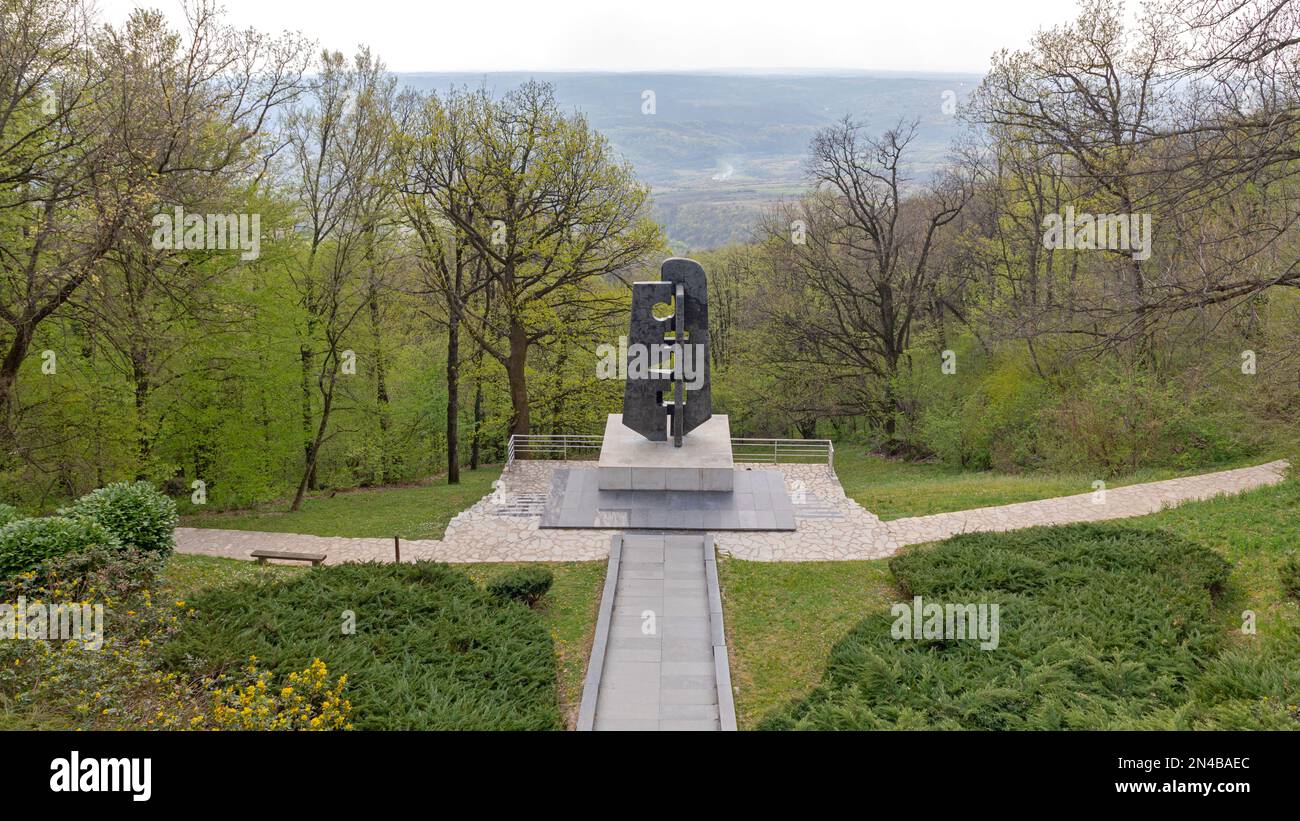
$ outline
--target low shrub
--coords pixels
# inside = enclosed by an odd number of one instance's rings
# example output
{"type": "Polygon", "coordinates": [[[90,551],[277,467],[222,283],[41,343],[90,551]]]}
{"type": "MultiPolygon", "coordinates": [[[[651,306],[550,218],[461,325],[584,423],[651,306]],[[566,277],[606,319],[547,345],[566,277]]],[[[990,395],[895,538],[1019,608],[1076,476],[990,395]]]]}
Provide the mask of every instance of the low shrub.
{"type": "Polygon", "coordinates": [[[1279,576],[1283,589],[1288,596],[1295,599],[1300,599],[1300,554],[1291,553],[1279,564],[1279,576]]]}
{"type": "Polygon", "coordinates": [[[146,482],[116,482],[86,494],[62,513],[67,516],[91,519],[109,530],[122,545],[134,547],[145,552],[169,554],[174,546],[174,531],[178,518],[175,502],[146,482]]]}
{"type": "Polygon", "coordinates": [[[48,560],[99,548],[119,548],[120,544],[108,529],[93,520],[55,516],[41,518],[19,519],[0,528],[0,578],[32,571],[48,560]]]}
{"type": "Polygon", "coordinates": [[[549,590],[553,582],[553,573],[547,568],[533,565],[509,571],[490,580],[487,585],[488,592],[499,598],[510,599],[523,602],[531,607],[537,603],[549,590]]]}
{"type": "Polygon", "coordinates": [[[155,583],[166,561],[164,557],[111,543],[106,545],[95,545],[69,553],[48,558],[30,570],[0,581],[0,600],[13,601],[20,595],[31,601],[48,597],[51,591],[60,591],[60,599],[79,602],[95,599],[121,601],[155,583]]]}
{"type": "Polygon", "coordinates": [[[16,508],[8,504],[0,503],[0,528],[22,517],[16,508]]]}
{"type": "Polygon", "coordinates": [[[0,583],[0,600],[16,604],[24,597],[28,606],[57,604],[102,607],[102,619],[95,613],[93,633],[71,638],[49,636],[46,640],[0,641],[0,726],[85,730],[171,728],[190,727],[189,718],[206,710],[207,695],[216,684],[159,672],[155,653],[191,614],[184,601],[154,595],[155,575],[166,559],[115,544],[96,546],[48,559],[35,568],[0,583]]]}
{"type": "Polygon", "coordinates": [[[347,674],[352,723],[359,729],[561,729],[556,687],[556,666],[552,641],[539,616],[521,604],[491,596],[462,572],[438,563],[379,564],[367,563],[320,567],[281,581],[269,578],[202,592],[188,603],[198,614],[158,652],[164,668],[190,676],[216,678],[256,657],[259,667],[278,679],[306,669],[315,659],[324,660],[335,674],[347,674]]]}
{"type": "MultiPolygon", "coordinates": [[[[1213,607],[1215,594],[1228,579],[1229,565],[1216,553],[1167,533],[1089,524],[1001,533],[968,534],[896,557],[889,564],[905,597],[939,604],[998,603],[1000,619],[998,648],[982,651],[979,641],[938,638],[896,639],[891,635],[896,619],[889,611],[873,615],[858,624],[833,649],[821,684],[811,694],[766,718],[761,726],[768,729],[1109,729],[1187,724],[1197,713],[1186,709],[1203,666],[1223,649],[1213,607]]],[[[1278,712],[1269,720],[1286,721],[1278,712]]]]}

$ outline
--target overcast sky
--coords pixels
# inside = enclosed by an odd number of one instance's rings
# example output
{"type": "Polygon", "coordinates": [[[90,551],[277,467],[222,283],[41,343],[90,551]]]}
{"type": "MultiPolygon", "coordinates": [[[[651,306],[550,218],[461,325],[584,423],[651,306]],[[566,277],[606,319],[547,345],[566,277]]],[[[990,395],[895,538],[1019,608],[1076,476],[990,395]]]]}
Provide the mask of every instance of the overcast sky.
{"type": "MultiPolygon", "coordinates": [[[[632,0],[419,0],[223,0],[230,22],[269,31],[297,30],[327,47],[350,51],[362,43],[370,46],[394,71],[595,70],[619,71],[757,68],[983,72],[997,48],[1025,46],[1033,31],[1069,20],[1075,13],[1075,0],[632,0]]],[[[179,21],[180,0],[97,0],[106,20],[119,23],[137,4],[160,8],[179,21]]]]}

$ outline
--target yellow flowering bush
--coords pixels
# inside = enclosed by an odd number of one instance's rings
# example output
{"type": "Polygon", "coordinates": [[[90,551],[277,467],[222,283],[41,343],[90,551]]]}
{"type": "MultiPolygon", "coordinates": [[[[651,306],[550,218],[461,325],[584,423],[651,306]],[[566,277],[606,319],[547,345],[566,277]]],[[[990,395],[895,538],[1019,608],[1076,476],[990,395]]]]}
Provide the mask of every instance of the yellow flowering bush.
{"type": "Polygon", "coordinates": [[[95,647],[80,639],[54,639],[0,640],[0,702],[43,727],[91,730],[130,728],[183,729],[194,715],[202,712],[211,683],[157,669],[155,649],[196,615],[179,600],[174,606],[160,606],[149,586],[157,582],[158,559],[123,550],[111,556],[89,553],[67,557],[0,582],[0,601],[17,602],[21,596],[28,605],[94,605],[103,606],[102,645],[95,647]]]}
{"type": "Polygon", "coordinates": [[[235,730],[297,730],[316,731],[353,729],[350,722],[351,702],[343,696],[348,676],[342,674],[331,687],[327,665],[318,657],[302,672],[291,672],[280,687],[273,686],[272,672],[258,669],[256,656],[252,656],[245,667],[246,683],[218,689],[212,692],[212,711],[209,719],[195,719],[191,724],[196,728],[235,730]]]}

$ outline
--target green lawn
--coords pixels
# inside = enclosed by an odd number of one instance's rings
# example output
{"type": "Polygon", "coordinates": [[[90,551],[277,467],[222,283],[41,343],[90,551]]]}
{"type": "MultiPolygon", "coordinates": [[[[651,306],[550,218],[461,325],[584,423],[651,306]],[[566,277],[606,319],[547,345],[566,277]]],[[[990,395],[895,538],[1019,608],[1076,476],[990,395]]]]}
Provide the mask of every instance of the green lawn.
{"type": "Polygon", "coordinates": [[[280,565],[259,565],[253,562],[225,558],[174,553],[169,557],[159,580],[159,589],[162,600],[185,600],[204,590],[223,585],[255,580],[269,576],[286,578],[303,571],[303,567],[280,565]]]}
{"type": "MultiPolygon", "coordinates": [[[[819,682],[832,646],[862,619],[901,599],[886,560],[845,562],[775,563],[753,562],[723,558],[719,566],[740,727],[751,728],[776,707],[806,694],[819,682]]],[[[1179,508],[1115,523],[1116,527],[1163,528],[1213,549],[1234,565],[1217,616],[1231,642],[1268,648],[1275,642],[1293,641],[1300,632],[1300,604],[1284,596],[1276,569],[1288,552],[1300,548],[1300,481],[1292,480],[1277,486],[1257,489],[1240,496],[1186,504],[1179,508]],[[1240,612],[1248,609],[1257,613],[1258,637],[1242,636],[1240,612]]]]}
{"type": "Polygon", "coordinates": [[[893,579],[884,561],[819,562],[786,563],[745,561],[723,557],[718,562],[733,686],[737,689],[736,704],[738,727],[748,730],[776,707],[807,692],[818,680],[832,645],[867,613],[887,606],[898,597],[892,586],[893,579]]]}
{"type": "MultiPolygon", "coordinates": [[[[569,727],[574,727],[594,631],[599,600],[604,582],[606,561],[547,563],[554,575],[553,587],[538,605],[538,612],[554,642],[558,672],[558,694],[561,710],[569,727]]],[[[174,554],[168,561],[161,581],[160,600],[189,600],[203,590],[272,576],[286,578],[308,571],[297,567],[270,565],[263,567],[250,562],[214,557],[174,554]]],[[[452,564],[455,569],[464,572],[481,585],[494,576],[523,565],[516,563],[452,564]]]]}
{"type": "Polygon", "coordinates": [[[847,495],[884,520],[956,511],[1091,492],[1094,480],[1103,479],[1110,488],[1245,466],[1270,461],[1263,457],[1214,467],[1183,471],[1168,469],[1144,470],[1120,477],[1050,474],[1002,474],[990,471],[961,471],[935,463],[916,463],[889,459],[867,452],[863,446],[839,445],[834,454],[834,467],[847,495]]]}
{"type": "Polygon", "coordinates": [[[298,512],[287,512],[288,502],[281,502],[257,509],[217,513],[190,513],[182,517],[181,526],[296,533],[323,536],[360,537],[388,537],[398,535],[405,539],[440,539],[450,519],[492,491],[492,484],[500,475],[502,466],[489,466],[473,471],[463,470],[460,484],[450,485],[434,480],[427,484],[338,491],[308,496],[298,512]]]}

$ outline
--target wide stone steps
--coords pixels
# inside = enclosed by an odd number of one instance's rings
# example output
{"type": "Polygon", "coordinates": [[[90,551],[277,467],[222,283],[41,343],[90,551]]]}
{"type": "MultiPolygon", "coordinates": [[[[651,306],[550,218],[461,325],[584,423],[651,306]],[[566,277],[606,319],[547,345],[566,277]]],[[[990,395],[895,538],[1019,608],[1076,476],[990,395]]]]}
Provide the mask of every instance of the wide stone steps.
{"type": "Polygon", "coordinates": [[[506,502],[494,504],[490,511],[491,515],[500,516],[541,516],[546,504],[548,494],[544,492],[526,492],[511,495],[506,502]]]}

